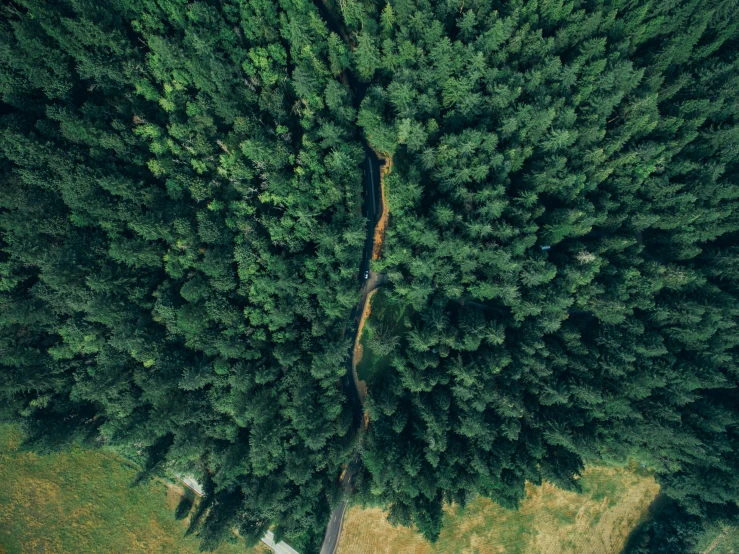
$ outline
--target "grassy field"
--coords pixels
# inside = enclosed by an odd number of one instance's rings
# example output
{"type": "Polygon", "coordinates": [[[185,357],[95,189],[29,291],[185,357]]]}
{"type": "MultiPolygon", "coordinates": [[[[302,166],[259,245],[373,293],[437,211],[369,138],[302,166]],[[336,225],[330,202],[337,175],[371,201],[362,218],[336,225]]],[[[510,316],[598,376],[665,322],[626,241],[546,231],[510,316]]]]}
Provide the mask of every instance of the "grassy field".
{"type": "Polygon", "coordinates": [[[360,340],[360,355],[354,357],[359,359],[357,366],[357,373],[360,380],[366,382],[370,389],[374,381],[381,379],[384,372],[388,367],[390,360],[390,354],[383,355],[374,351],[372,347],[373,341],[377,339],[379,335],[384,335],[386,340],[381,342],[396,340],[399,342],[409,323],[410,307],[393,304],[389,297],[383,289],[378,289],[371,298],[370,305],[370,314],[364,326],[360,340]]]}
{"type": "Polygon", "coordinates": [[[582,479],[583,491],[580,495],[559,490],[548,484],[538,487],[528,485],[526,498],[518,511],[508,511],[481,497],[462,510],[452,507],[446,511],[442,533],[436,545],[426,542],[413,530],[393,527],[386,522],[384,513],[378,509],[350,508],[345,516],[338,554],[377,554],[381,553],[440,554],[616,554],[621,551],[630,532],[643,516],[659,489],[651,475],[634,469],[594,467],[587,469],[582,479]]]}
{"type": "MultiPolygon", "coordinates": [[[[0,554],[135,553],[198,553],[197,537],[184,537],[186,522],[175,520],[174,511],[183,493],[181,488],[155,481],[131,488],[136,471],[108,452],[73,449],[67,452],[43,456],[18,451],[21,435],[16,427],[0,424],[0,554]]],[[[225,544],[216,552],[223,554],[268,552],[267,548],[247,549],[238,544],[225,544]]]]}

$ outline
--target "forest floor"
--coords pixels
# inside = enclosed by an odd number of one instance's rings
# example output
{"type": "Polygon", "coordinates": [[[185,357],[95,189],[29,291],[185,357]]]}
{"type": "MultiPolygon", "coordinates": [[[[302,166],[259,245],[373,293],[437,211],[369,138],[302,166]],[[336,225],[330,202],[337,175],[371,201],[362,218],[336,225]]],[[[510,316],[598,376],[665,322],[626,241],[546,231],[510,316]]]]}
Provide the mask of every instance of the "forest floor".
{"type": "MultiPolygon", "coordinates": [[[[182,487],[169,485],[157,480],[131,487],[138,471],[112,453],[101,450],[86,450],[78,447],[54,454],[40,455],[19,450],[22,435],[16,426],[0,425],[0,554],[52,554],[85,553],[96,554],[108,552],[119,554],[162,553],[194,554],[200,551],[197,536],[184,536],[188,520],[175,520],[175,509],[188,493],[182,487]]],[[[216,554],[267,554],[268,548],[260,546],[250,550],[236,542],[222,545],[216,550],[216,554]]]]}
{"type": "Polygon", "coordinates": [[[440,538],[433,546],[413,530],[389,525],[381,509],[363,509],[357,506],[350,507],[345,514],[338,554],[388,554],[401,552],[412,554],[617,554],[621,552],[631,531],[641,520],[659,489],[652,476],[639,468],[589,467],[582,477],[583,492],[579,494],[560,490],[547,483],[541,486],[527,485],[527,494],[518,511],[507,510],[484,498],[478,498],[463,509],[452,506],[445,509],[444,524],[440,538]]]}

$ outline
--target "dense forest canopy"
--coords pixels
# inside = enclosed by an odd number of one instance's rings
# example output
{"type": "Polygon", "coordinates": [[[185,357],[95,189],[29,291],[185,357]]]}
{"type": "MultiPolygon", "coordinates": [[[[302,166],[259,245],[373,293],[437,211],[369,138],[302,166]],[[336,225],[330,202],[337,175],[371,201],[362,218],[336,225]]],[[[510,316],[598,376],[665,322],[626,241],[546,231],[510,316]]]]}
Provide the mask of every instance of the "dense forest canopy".
{"type": "Polygon", "coordinates": [[[194,522],[207,549],[235,528],[253,542],[270,526],[304,552],[317,551],[328,516],[341,494],[338,477],[356,449],[362,457],[359,499],[388,508],[391,521],[415,526],[432,541],[439,533],[443,504],[480,494],[515,509],[527,481],[577,489],[579,472],[589,460],[624,463],[629,457],[655,471],[674,515],[638,538],[640,552],[680,552],[702,519],[732,516],[739,498],[739,246],[739,3],[734,0],[495,1],[491,0],[306,1],[14,0],[0,5],[0,347],[2,416],[25,424],[37,449],[54,448],[73,440],[110,444],[142,465],[144,475],[164,469],[198,476],[208,493],[194,522]],[[405,322],[370,320],[385,366],[367,380],[368,432],[357,433],[339,379],[345,371],[350,313],[362,295],[357,273],[367,226],[362,211],[362,138],[394,162],[386,184],[390,220],[381,256],[372,269],[388,276],[387,297],[405,322]],[[360,99],[350,82],[368,87],[360,99]]]}
{"type": "Polygon", "coordinates": [[[2,327],[3,399],[39,433],[54,439],[84,433],[139,455],[148,469],[160,464],[203,480],[213,505],[209,515],[214,533],[238,508],[240,533],[257,540],[272,521],[298,542],[322,528],[337,490],[336,476],[353,446],[348,442],[351,417],[337,384],[347,347],[343,329],[358,296],[355,264],[365,237],[360,208],[361,151],[350,92],[338,81],[330,63],[326,27],[311,4],[260,2],[203,3],[70,1],[49,3],[40,1],[4,3],[1,27],[2,107],[2,327]]]}

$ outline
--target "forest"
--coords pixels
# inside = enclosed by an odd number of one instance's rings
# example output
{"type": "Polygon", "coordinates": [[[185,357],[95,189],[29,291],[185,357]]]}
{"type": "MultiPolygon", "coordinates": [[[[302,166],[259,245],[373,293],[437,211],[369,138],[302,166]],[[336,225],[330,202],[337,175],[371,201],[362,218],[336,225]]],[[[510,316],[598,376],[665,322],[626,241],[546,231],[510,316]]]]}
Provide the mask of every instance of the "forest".
{"type": "Polygon", "coordinates": [[[387,508],[391,522],[415,527],[431,541],[440,534],[443,506],[482,496],[515,510],[529,481],[577,491],[584,464],[637,462],[655,473],[667,507],[629,545],[634,554],[690,552],[702,526],[738,517],[739,483],[739,4],[736,0],[148,0],[7,0],[0,10],[0,419],[22,424],[29,449],[46,453],[73,443],[110,446],[142,467],[140,481],[164,471],[197,476],[206,493],[190,526],[207,552],[235,531],[255,544],[269,527],[303,553],[317,552],[331,511],[343,495],[338,476],[357,452],[363,464],[355,495],[361,503],[387,508]],[[352,339],[348,324],[363,291],[359,269],[367,229],[362,190],[363,141],[394,163],[385,183],[390,220],[374,273],[386,275],[385,293],[404,323],[370,319],[376,331],[372,348],[387,360],[383,372],[367,382],[366,431],[354,428],[350,403],[340,385],[352,339]]]}

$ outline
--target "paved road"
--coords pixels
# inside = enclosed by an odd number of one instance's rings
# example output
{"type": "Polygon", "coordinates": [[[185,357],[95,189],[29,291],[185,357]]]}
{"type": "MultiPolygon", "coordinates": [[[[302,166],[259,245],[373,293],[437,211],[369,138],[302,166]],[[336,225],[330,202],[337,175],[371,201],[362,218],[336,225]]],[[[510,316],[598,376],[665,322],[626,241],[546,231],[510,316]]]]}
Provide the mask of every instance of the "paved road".
{"type": "Polygon", "coordinates": [[[367,219],[367,232],[362,260],[360,266],[360,279],[364,280],[364,275],[369,271],[374,245],[374,230],[382,210],[381,199],[381,185],[380,181],[381,173],[381,167],[384,163],[370,147],[363,141],[365,149],[365,159],[362,165],[363,169],[363,194],[364,198],[363,207],[363,214],[367,219]]]}
{"type": "Polygon", "coordinates": [[[362,463],[359,454],[355,453],[354,457],[348,465],[346,470],[342,476],[341,482],[345,497],[336,507],[332,513],[325,532],[320,554],[334,554],[338,546],[342,526],[348,498],[352,491],[355,483],[355,477],[361,469],[362,463]]]}
{"type": "Polygon", "coordinates": [[[181,479],[184,485],[186,486],[194,492],[199,496],[203,496],[203,491],[200,485],[196,480],[191,477],[182,477],[181,479]]]}
{"type": "Polygon", "coordinates": [[[320,554],[334,554],[337,548],[344,516],[348,502],[344,500],[334,509],[326,529],[323,542],[321,547],[320,554]]]}
{"type": "MultiPolygon", "coordinates": [[[[360,431],[364,420],[364,411],[354,375],[353,355],[359,324],[369,292],[386,282],[383,277],[370,271],[370,264],[374,247],[374,231],[382,209],[381,184],[381,165],[384,163],[370,147],[364,137],[362,141],[365,151],[365,159],[363,163],[363,214],[367,219],[367,234],[362,258],[359,269],[359,278],[362,283],[362,297],[352,312],[348,331],[352,339],[347,358],[346,372],[341,382],[352,410],[354,429],[360,431]]],[[[320,554],[334,554],[337,548],[348,499],[354,486],[354,478],[361,469],[361,458],[356,452],[353,459],[349,464],[341,480],[345,498],[334,508],[328,523],[321,548],[320,554]]],[[[327,26],[348,42],[348,36],[332,17],[323,0],[313,0],[327,26]]],[[[355,107],[358,109],[369,85],[356,80],[350,72],[345,71],[343,75],[354,94],[355,107]]]]}

